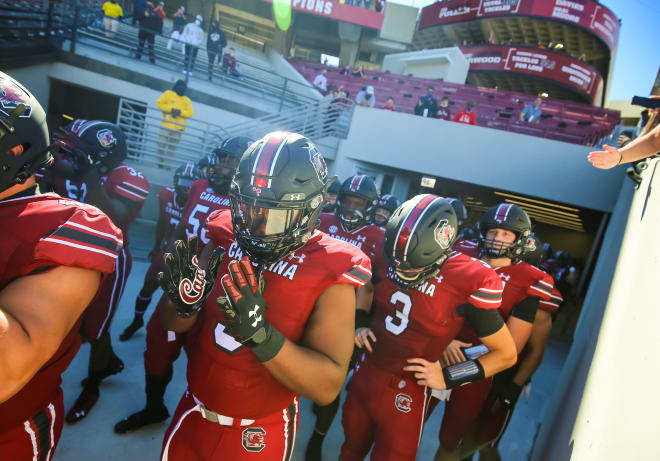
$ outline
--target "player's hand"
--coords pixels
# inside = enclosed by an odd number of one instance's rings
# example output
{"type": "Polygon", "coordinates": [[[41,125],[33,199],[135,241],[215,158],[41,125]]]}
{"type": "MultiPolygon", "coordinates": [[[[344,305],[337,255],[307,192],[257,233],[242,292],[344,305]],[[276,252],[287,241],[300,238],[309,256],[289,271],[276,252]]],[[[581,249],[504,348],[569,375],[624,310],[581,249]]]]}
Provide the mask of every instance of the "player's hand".
{"type": "Polygon", "coordinates": [[[175,117],[179,117],[181,113],[181,110],[174,108],[171,111],[172,116],[175,117]]]}
{"type": "Polygon", "coordinates": [[[439,361],[434,362],[430,362],[422,358],[413,358],[407,360],[408,365],[403,368],[404,371],[413,372],[418,385],[423,386],[427,386],[433,389],[443,390],[447,388],[444,379],[441,366],[439,361]]]}
{"type": "Polygon", "coordinates": [[[164,270],[157,275],[159,284],[172,302],[178,315],[183,318],[189,318],[197,313],[210,293],[216,278],[219,265],[225,254],[224,248],[218,247],[213,250],[211,246],[205,248],[198,261],[197,253],[198,239],[195,235],[186,241],[178,240],[174,242],[173,253],[166,253],[164,259],[164,270]]]}
{"type": "Polygon", "coordinates": [[[356,329],[355,334],[354,340],[355,344],[358,348],[366,348],[368,352],[373,352],[372,347],[370,341],[374,343],[376,342],[376,338],[372,330],[366,327],[356,329]]]}
{"type": "Polygon", "coordinates": [[[225,275],[220,279],[227,297],[218,297],[216,301],[225,318],[227,332],[239,342],[250,347],[261,362],[265,362],[275,357],[284,344],[284,336],[267,322],[265,314],[267,307],[263,294],[264,288],[263,276],[260,272],[258,280],[249,258],[245,257],[240,262],[235,260],[230,262],[228,268],[230,273],[225,275]]]}
{"type": "Polygon", "coordinates": [[[443,353],[442,358],[442,363],[444,367],[467,361],[461,349],[462,348],[469,347],[473,344],[469,343],[465,343],[457,340],[452,340],[443,353]]]}
{"type": "Polygon", "coordinates": [[[498,386],[495,390],[497,399],[490,410],[494,413],[503,410],[510,410],[516,403],[523,389],[524,388],[512,381],[511,381],[502,386],[498,386]]]}
{"type": "Polygon", "coordinates": [[[618,165],[621,160],[621,154],[619,150],[611,146],[607,145],[603,145],[603,151],[593,151],[588,154],[588,160],[594,167],[602,169],[610,169],[618,165]]]}

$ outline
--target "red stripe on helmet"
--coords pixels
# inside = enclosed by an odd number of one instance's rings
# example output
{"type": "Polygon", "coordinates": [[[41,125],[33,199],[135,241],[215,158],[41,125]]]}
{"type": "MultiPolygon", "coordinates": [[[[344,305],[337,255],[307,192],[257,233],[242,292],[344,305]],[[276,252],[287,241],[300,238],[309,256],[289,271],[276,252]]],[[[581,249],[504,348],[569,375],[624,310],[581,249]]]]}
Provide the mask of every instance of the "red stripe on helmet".
{"type": "Polygon", "coordinates": [[[432,194],[424,194],[413,208],[409,212],[405,219],[403,224],[400,228],[394,248],[395,252],[394,256],[396,261],[401,261],[405,260],[406,254],[406,247],[417,222],[423,213],[426,207],[434,200],[439,197],[432,194]]]}
{"type": "Polygon", "coordinates": [[[279,149],[281,144],[290,133],[281,131],[272,134],[265,142],[262,146],[255,161],[252,172],[252,185],[255,185],[259,187],[267,187],[267,178],[270,174],[273,162],[279,149]]]}
{"type": "Polygon", "coordinates": [[[500,223],[504,222],[507,216],[512,205],[510,204],[499,204],[497,211],[496,209],[495,220],[499,223],[500,223]]]}
{"type": "Polygon", "coordinates": [[[350,186],[350,190],[353,192],[357,192],[361,183],[365,176],[366,175],[356,175],[353,179],[350,186]]]}

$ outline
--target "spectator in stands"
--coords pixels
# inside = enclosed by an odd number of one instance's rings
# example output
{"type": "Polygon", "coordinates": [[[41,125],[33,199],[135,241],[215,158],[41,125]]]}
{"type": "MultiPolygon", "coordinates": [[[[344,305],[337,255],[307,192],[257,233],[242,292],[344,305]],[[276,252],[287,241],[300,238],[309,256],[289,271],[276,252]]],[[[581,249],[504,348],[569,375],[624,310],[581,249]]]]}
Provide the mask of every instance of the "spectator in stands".
{"type": "Polygon", "coordinates": [[[443,96],[443,97],[437,111],[437,118],[449,121],[451,120],[451,114],[449,108],[449,99],[447,96],[443,96]]]}
{"type": "Polygon", "coordinates": [[[618,149],[608,145],[603,145],[603,151],[593,151],[588,156],[588,160],[594,167],[602,169],[609,169],[614,167],[623,163],[635,162],[654,155],[660,152],[660,109],[655,109],[651,114],[647,123],[641,134],[634,140],[626,144],[625,147],[618,149]]]}
{"type": "Polygon", "coordinates": [[[476,125],[476,113],[472,110],[475,104],[473,101],[469,101],[466,106],[466,109],[463,109],[454,116],[453,121],[456,122],[466,124],[476,125]]]}
{"type": "Polygon", "coordinates": [[[227,44],[227,39],[225,34],[221,29],[219,20],[213,19],[209,28],[206,47],[208,58],[208,81],[212,80],[213,67],[217,58],[219,64],[221,63],[223,54],[223,49],[227,44]]]}
{"type": "Polygon", "coordinates": [[[349,68],[342,66],[339,72],[341,76],[342,75],[349,75],[350,71],[349,68]]]}
{"type": "Polygon", "coordinates": [[[179,28],[174,28],[171,34],[167,44],[167,49],[174,49],[178,50],[183,54],[185,54],[185,49],[183,41],[183,26],[177,27],[179,28]]]}
{"type": "Polygon", "coordinates": [[[142,18],[140,19],[138,37],[138,45],[136,53],[136,59],[140,61],[145,41],[147,44],[147,51],[150,63],[154,64],[155,62],[154,48],[155,34],[158,30],[160,26],[160,19],[154,11],[154,7],[151,2],[147,2],[146,8],[144,9],[142,18]]]}
{"type": "Polygon", "coordinates": [[[366,76],[363,71],[363,67],[364,66],[360,65],[351,72],[351,75],[356,77],[365,78],[366,78],[366,76]]]}
{"type": "Polygon", "coordinates": [[[430,85],[427,89],[427,94],[419,98],[416,108],[415,113],[421,116],[435,118],[437,115],[438,106],[437,101],[433,96],[434,92],[434,87],[430,85]]]}
{"type": "Polygon", "coordinates": [[[240,75],[238,68],[237,62],[235,56],[235,51],[233,47],[230,47],[227,53],[224,54],[222,61],[222,68],[225,74],[229,73],[231,75],[237,77],[240,75]]]}
{"type": "Polygon", "coordinates": [[[133,0],[133,9],[132,24],[134,25],[140,22],[141,18],[143,17],[146,6],[146,0],[133,0]]]}
{"type": "Polygon", "coordinates": [[[104,14],[104,18],[103,20],[105,31],[105,36],[109,38],[114,38],[118,28],[118,20],[123,17],[123,11],[120,5],[114,0],[110,0],[105,2],[102,6],[102,10],[104,14]]]}
{"type": "Polygon", "coordinates": [[[185,8],[184,6],[180,6],[178,10],[175,13],[173,17],[173,30],[179,30],[179,27],[182,31],[186,24],[185,12],[185,8]]]}
{"type": "Polygon", "coordinates": [[[184,29],[183,34],[183,40],[185,44],[185,60],[183,72],[184,74],[191,75],[199,48],[201,46],[204,36],[204,32],[202,28],[202,23],[203,19],[201,15],[197,15],[195,21],[187,24],[184,29]]]}
{"type": "Polygon", "coordinates": [[[323,69],[321,73],[316,76],[313,82],[314,87],[318,89],[325,95],[327,92],[327,79],[326,75],[327,71],[326,69],[323,69]]]}
{"type": "Polygon", "coordinates": [[[187,87],[186,83],[182,80],[177,80],[172,89],[164,92],[157,101],[157,106],[162,112],[162,120],[158,146],[158,159],[159,167],[162,168],[168,163],[165,158],[166,156],[171,158],[179,142],[181,135],[185,129],[187,119],[193,116],[194,112],[191,101],[185,94],[187,87]]]}
{"type": "Polygon", "coordinates": [[[387,101],[383,109],[388,110],[394,111],[395,110],[394,105],[394,100],[392,97],[388,97],[387,101]]]}
{"type": "Polygon", "coordinates": [[[360,91],[356,96],[355,102],[360,106],[371,107],[375,107],[376,100],[375,96],[374,87],[372,86],[367,86],[360,91]]]}
{"type": "Polygon", "coordinates": [[[378,12],[382,12],[383,8],[384,10],[385,2],[387,0],[376,0],[375,5],[375,11],[378,12]]]}
{"type": "Polygon", "coordinates": [[[158,33],[162,35],[163,29],[163,22],[166,15],[164,8],[164,2],[160,1],[158,5],[154,10],[154,11],[158,16],[160,20],[158,33]]]}
{"type": "Polygon", "coordinates": [[[519,116],[519,121],[524,121],[530,123],[539,123],[542,113],[541,105],[542,103],[542,97],[537,97],[533,103],[529,103],[521,112],[519,116]]]}

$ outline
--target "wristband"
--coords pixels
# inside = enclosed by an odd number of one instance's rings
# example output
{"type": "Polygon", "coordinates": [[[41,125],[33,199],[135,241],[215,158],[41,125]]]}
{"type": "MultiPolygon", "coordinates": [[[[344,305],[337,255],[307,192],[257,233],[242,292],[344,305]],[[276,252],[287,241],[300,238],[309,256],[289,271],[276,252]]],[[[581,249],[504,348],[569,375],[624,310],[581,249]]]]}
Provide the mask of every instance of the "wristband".
{"type": "Polygon", "coordinates": [[[285,341],[284,335],[272,326],[269,327],[261,338],[259,334],[252,338],[246,344],[252,351],[260,362],[265,362],[274,358],[279,352],[283,346],[285,341]]]}
{"type": "Polygon", "coordinates": [[[355,329],[361,328],[365,328],[369,327],[370,323],[370,313],[362,309],[356,309],[355,325],[355,329]]]}
{"type": "Polygon", "coordinates": [[[466,359],[471,360],[475,360],[479,357],[483,356],[489,352],[488,348],[485,345],[481,344],[479,345],[466,348],[461,348],[462,351],[466,359]]]}
{"type": "Polygon", "coordinates": [[[483,367],[478,360],[467,360],[467,361],[452,365],[442,369],[446,389],[452,389],[472,382],[479,381],[485,378],[483,367]]]}

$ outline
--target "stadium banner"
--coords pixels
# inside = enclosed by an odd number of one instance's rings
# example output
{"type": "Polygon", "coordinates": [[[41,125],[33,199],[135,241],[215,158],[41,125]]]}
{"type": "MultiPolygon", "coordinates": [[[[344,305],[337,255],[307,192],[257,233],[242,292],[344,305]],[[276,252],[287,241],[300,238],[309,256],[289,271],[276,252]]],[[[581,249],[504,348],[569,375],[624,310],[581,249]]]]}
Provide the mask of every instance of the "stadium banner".
{"type": "Polygon", "coordinates": [[[620,25],[616,16],[606,7],[593,0],[449,0],[433,4],[422,9],[418,29],[422,30],[429,27],[489,17],[518,15],[523,16],[532,16],[577,25],[589,30],[603,40],[611,50],[615,50],[618,39],[620,25]]]}
{"type": "MultiPolygon", "coordinates": [[[[291,0],[291,6],[293,10],[311,14],[358,25],[373,29],[381,30],[383,20],[383,14],[376,11],[331,0],[291,0]]],[[[261,0],[271,4],[274,0],[261,0]]]]}
{"type": "Polygon", "coordinates": [[[473,47],[459,47],[470,64],[469,71],[492,71],[515,72],[527,75],[545,78],[572,88],[588,96],[593,103],[599,100],[603,89],[603,80],[599,73],[590,65],[566,55],[536,48],[525,48],[495,45],[473,47]]]}

